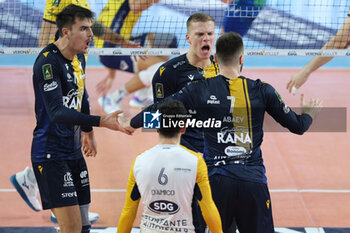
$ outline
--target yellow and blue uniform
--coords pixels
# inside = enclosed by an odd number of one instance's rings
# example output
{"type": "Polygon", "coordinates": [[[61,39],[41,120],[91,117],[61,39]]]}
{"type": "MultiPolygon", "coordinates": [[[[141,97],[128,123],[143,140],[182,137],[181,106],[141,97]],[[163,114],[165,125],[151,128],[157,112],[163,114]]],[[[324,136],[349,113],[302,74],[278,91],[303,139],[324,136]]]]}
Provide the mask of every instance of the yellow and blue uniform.
{"type": "MultiPolygon", "coordinates": [[[[131,39],[132,30],[137,22],[142,13],[143,12],[134,13],[130,8],[128,0],[109,0],[107,4],[106,4],[98,18],[98,21],[104,26],[119,34],[126,39],[130,39],[137,43],[138,41],[143,46],[146,34],[143,35],[138,38],[131,39]]],[[[133,73],[135,72],[133,62],[130,56],[99,56],[100,60],[103,65],[109,68],[121,70],[133,73]]],[[[109,48],[120,47],[120,46],[103,40],[95,37],[95,48],[109,48]]]]}
{"type": "Polygon", "coordinates": [[[42,50],[35,62],[33,69],[33,82],[35,98],[35,104],[36,126],[33,133],[31,156],[34,171],[39,188],[44,210],[63,206],[82,205],[90,203],[90,189],[87,168],[81,150],[81,130],[88,132],[92,130],[92,126],[99,126],[100,117],[90,115],[88,96],[85,87],[85,69],[86,63],[84,54],[79,54],[72,60],[66,59],[60,52],[55,44],[50,44],[42,50]]]}
{"type": "MultiPolygon", "coordinates": [[[[101,24],[124,37],[126,40],[131,38],[132,31],[134,27],[142,13],[142,12],[135,13],[131,10],[129,5],[128,0],[109,0],[107,4],[106,4],[98,18],[98,20],[101,24]]],[[[100,39],[95,39],[95,47],[99,48],[106,47],[115,47],[116,45],[105,41],[100,39]]]]}
{"type": "Polygon", "coordinates": [[[47,0],[46,2],[45,9],[43,17],[43,20],[48,22],[55,23],[56,23],[56,15],[62,11],[65,7],[71,4],[77,5],[83,7],[87,9],[91,9],[90,8],[87,0],[47,0]]]}
{"type": "MultiPolygon", "coordinates": [[[[287,128],[293,133],[302,134],[311,126],[312,118],[307,114],[299,115],[292,111],[283,101],[275,89],[270,85],[259,80],[253,80],[240,76],[234,79],[229,79],[221,75],[216,77],[199,81],[187,86],[167,99],[175,99],[181,101],[187,109],[193,109],[196,113],[195,118],[204,121],[210,121],[209,125],[217,127],[203,128],[204,134],[204,158],[207,164],[214,201],[220,213],[224,232],[228,231],[234,218],[241,232],[270,233],[274,232],[270,198],[262,155],[260,147],[263,140],[263,125],[265,112],[272,116],[278,123],[287,128]]],[[[142,112],[132,119],[130,125],[135,128],[141,127],[143,122],[142,112]]],[[[156,111],[158,103],[148,107],[143,111],[156,111]]]]}
{"type": "Polygon", "coordinates": [[[222,232],[220,217],[217,209],[211,197],[211,192],[207,172],[207,167],[203,159],[200,155],[189,150],[181,146],[173,144],[158,144],[136,157],[132,164],[128,181],[125,204],[118,225],[118,233],[130,232],[132,228],[134,220],[136,216],[138,204],[141,198],[144,207],[143,210],[140,227],[141,232],[183,232],[194,233],[194,227],[192,221],[192,217],[191,202],[194,195],[197,198],[207,224],[213,233],[222,232]]]}
{"type": "MultiPolygon", "coordinates": [[[[209,78],[215,77],[219,72],[218,65],[214,61],[212,56],[211,59],[211,65],[205,68],[197,67],[190,64],[185,54],[179,56],[168,61],[162,65],[154,75],[152,82],[153,94],[154,102],[158,102],[171,95],[177,92],[190,83],[209,78]]],[[[187,129],[185,133],[181,137],[181,145],[182,145],[194,151],[203,153],[203,134],[201,130],[197,129],[187,129]]]]}

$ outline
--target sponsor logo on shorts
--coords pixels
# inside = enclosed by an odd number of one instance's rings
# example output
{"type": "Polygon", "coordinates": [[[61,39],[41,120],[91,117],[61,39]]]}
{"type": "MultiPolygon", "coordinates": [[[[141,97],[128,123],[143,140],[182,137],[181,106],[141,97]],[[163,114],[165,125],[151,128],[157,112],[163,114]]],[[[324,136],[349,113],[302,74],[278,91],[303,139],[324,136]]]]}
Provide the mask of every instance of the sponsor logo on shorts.
{"type": "Polygon", "coordinates": [[[74,186],[72,175],[70,172],[66,172],[66,174],[64,176],[64,180],[63,187],[70,187],[74,186]]]}
{"type": "Polygon", "coordinates": [[[82,187],[89,185],[89,181],[88,174],[87,170],[85,170],[81,172],[80,175],[82,187]]]}
{"type": "Polygon", "coordinates": [[[150,210],[156,213],[170,214],[174,214],[178,212],[180,208],[179,207],[177,204],[166,200],[160,200],[152,202],[151,202],[148,207],[150,210]]]}
{"type": "Polygon", "coordinates": [[[62,192],[61,197],[64,198],[68,198],[77,197],[77,193],[74,191],[75,192],[63,193],[62,192]]]}

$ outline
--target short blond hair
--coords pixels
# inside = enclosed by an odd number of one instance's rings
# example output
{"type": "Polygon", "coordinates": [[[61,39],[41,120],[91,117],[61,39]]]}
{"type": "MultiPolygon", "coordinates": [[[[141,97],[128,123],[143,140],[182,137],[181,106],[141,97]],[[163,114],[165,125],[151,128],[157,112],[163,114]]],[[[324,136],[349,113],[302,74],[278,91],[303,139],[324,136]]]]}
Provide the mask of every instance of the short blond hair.
{"type": "Polygon", "coordinates": [[[191,15],[188,19],[186,24],[187,28],[187,31],[189,31],[189,28],[193,22],[206,22],[210,21],[214,22],[215,25],[215,21],[213,17],[208,14],[204,13],[199,12],[201,13],[196,13],[191,15]]]}

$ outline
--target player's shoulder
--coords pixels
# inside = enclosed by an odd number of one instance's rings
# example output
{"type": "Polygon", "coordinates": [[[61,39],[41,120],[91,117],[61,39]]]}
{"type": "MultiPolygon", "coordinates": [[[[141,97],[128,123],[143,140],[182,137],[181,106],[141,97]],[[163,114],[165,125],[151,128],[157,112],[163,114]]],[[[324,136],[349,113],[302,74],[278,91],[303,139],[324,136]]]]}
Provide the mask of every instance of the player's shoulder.
{"type": "Polygon", "coordinates": [[[43,49],[42,49],[37,58],[35,64],[48,63],[52,63],[57,62],[57,58],[59,53],[59,51],[55,45],[54,44],[50,44],[43,49]]]}
{"type": "Polygon", "coordinates": [[[239,78],[246,80],[247,86],[250,87],[259,87],[270,86],[270,84],[266,82],[261,80],[262,79],[254,79],[248,78],[244,76],[239,76],[239,78]]]}
{"type": "Polygon", "coordinates": [[[187,61],[186,54],[182,54],[182,55],[176,57],[169,60],[162,65],[165,69],[174,70],[179,68],[185,64],[187,63],[187,61]]]}

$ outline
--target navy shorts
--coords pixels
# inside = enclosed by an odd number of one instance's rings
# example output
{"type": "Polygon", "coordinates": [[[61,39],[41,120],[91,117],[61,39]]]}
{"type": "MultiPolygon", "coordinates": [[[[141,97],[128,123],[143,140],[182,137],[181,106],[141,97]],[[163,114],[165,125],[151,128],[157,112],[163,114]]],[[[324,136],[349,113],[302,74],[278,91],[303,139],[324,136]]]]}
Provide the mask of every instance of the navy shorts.
{"type": "Polygon", "coordinates": [[[39,188],[43,209],[50,209],[59,207],[89,204],[91,200],[90,195],[90,188],[88,172],[84,157],[73,160],[48,160],[44,162],[32,162],[33,168],[39,188]]]}
{"type": "Polygon", "coordinates": [[[224,233],[230,232],[230,227],[235,219],[235,221],[240,233],[275,233],[274,228],[271,205],[270,195],[266,184],[237,180],[226,176],[218,175],[214,175],[209,178],[213,199],[220,213],[224,233]]]}
{"type": "MultiPolygon", "coordinates": [[[[115,55],[117,56],[99,56],[99,59],[102,64],[106,67],[113,69],[120,70],[132,73],[135,73],[134,66],[135,65],[133,61],[130,56],[119,56],[115,55]]],[[[145,43],[145,39],[146,41],[147,34],[144,34],[130,38],[130,40],[136,43],[140,43],[142,47],[145,43]]],[[[104,48],[121,48],[121,46],[112,43],[106,42],[104,42],[104,48]]]]}

